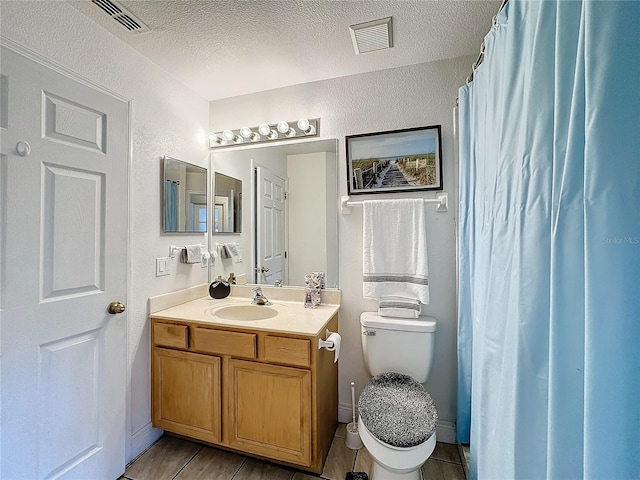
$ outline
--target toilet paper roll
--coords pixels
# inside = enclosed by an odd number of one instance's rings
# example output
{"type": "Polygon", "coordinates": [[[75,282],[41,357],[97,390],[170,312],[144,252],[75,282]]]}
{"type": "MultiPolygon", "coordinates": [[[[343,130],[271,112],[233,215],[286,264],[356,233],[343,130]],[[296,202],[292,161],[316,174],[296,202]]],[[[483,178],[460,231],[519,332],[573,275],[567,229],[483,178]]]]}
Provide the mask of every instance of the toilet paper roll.
{"type": "Polygon", "coordinates": [[[328,335],[326,340],[319,339],[318,345],[318,349],[325,348],[329,351],[335,351],[334,363],[338,361],[341,345],[341,337],[339,333],[335,332],[331,332],[327,330],[328,335]]]}

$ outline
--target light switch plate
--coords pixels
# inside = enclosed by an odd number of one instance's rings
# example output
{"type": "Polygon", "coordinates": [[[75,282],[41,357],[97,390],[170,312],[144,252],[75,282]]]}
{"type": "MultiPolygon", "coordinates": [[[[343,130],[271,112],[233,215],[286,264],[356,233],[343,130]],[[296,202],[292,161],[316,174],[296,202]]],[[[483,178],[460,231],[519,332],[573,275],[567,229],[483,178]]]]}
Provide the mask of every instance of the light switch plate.
{"type": "Polygon", "coordinates": [[[156,277],[169,275],[171,274],[170,269],[170,265],[171,261],[170,257],[156,257],[156,277]]]}

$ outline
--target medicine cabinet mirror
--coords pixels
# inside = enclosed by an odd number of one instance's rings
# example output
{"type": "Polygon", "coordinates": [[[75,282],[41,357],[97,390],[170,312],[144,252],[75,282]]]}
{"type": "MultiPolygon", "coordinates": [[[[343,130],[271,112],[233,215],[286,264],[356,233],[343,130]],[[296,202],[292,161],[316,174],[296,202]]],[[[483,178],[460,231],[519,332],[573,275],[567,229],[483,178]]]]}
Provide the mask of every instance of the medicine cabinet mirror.
{"type": "Polygon", "coordinates": [[[214,177],[214,191],[212,215],[212,233],[242,233],[242,181],[227,175],[215,172],[214,177]]]}
{"type": "Polygon", "coordinates": [[[165,233],[202,233],[207,232],[207,169],[170,157],[165,156],[163,166],[164,183],[163,202],[163,227],[165,233]]]}

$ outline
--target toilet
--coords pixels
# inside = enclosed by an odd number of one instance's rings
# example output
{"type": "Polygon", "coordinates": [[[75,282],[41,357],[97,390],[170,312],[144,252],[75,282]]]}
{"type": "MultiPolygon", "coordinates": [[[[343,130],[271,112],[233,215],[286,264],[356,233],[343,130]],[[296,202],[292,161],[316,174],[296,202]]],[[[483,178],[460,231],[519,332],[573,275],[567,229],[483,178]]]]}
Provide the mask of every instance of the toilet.
{"type": "Polygon", "coordinates": [[[434,341],[437,320],[432,317],[422,317],[418,320],[383,317],[373,312],[363,312],[360,317],[362,343],[365,366],[372,378],[360,395],[358,405],[358,428],[362,442],[374,461],[371,480],[420,480],[422,466],[434,450],[436,443],[437,412],[433,401],[422,385],[427,381],[433,361],[434,341]]]}

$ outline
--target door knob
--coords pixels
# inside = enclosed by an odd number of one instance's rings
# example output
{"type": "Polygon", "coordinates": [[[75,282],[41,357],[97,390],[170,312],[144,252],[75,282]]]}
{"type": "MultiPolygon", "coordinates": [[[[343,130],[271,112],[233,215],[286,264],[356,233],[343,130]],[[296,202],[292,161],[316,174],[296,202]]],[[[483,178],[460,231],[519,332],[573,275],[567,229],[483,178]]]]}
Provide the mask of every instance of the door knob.
{"type": "Polygon", "coordinates": [[[269,268],[268,267],[258,266],[259,267],[255,267],[255,270],[260,273],[264,273],[269,272],[269,268]]]}
{"type": "Polygon", "coordinates": [[[16,146],[16,150],[18,154],[19,155],[25,157],[23,156],[28,156],[31,152],[31,148],[28,142],[24,141],[19,141],[16,146]]]}
{"type": "Polygon", "coordinates": [[[119,314],[124,312],[125,310],[125,305],[122,303],[118,301],[114,301],[109,304],[107,309],[109,314],[119,314]]]}

